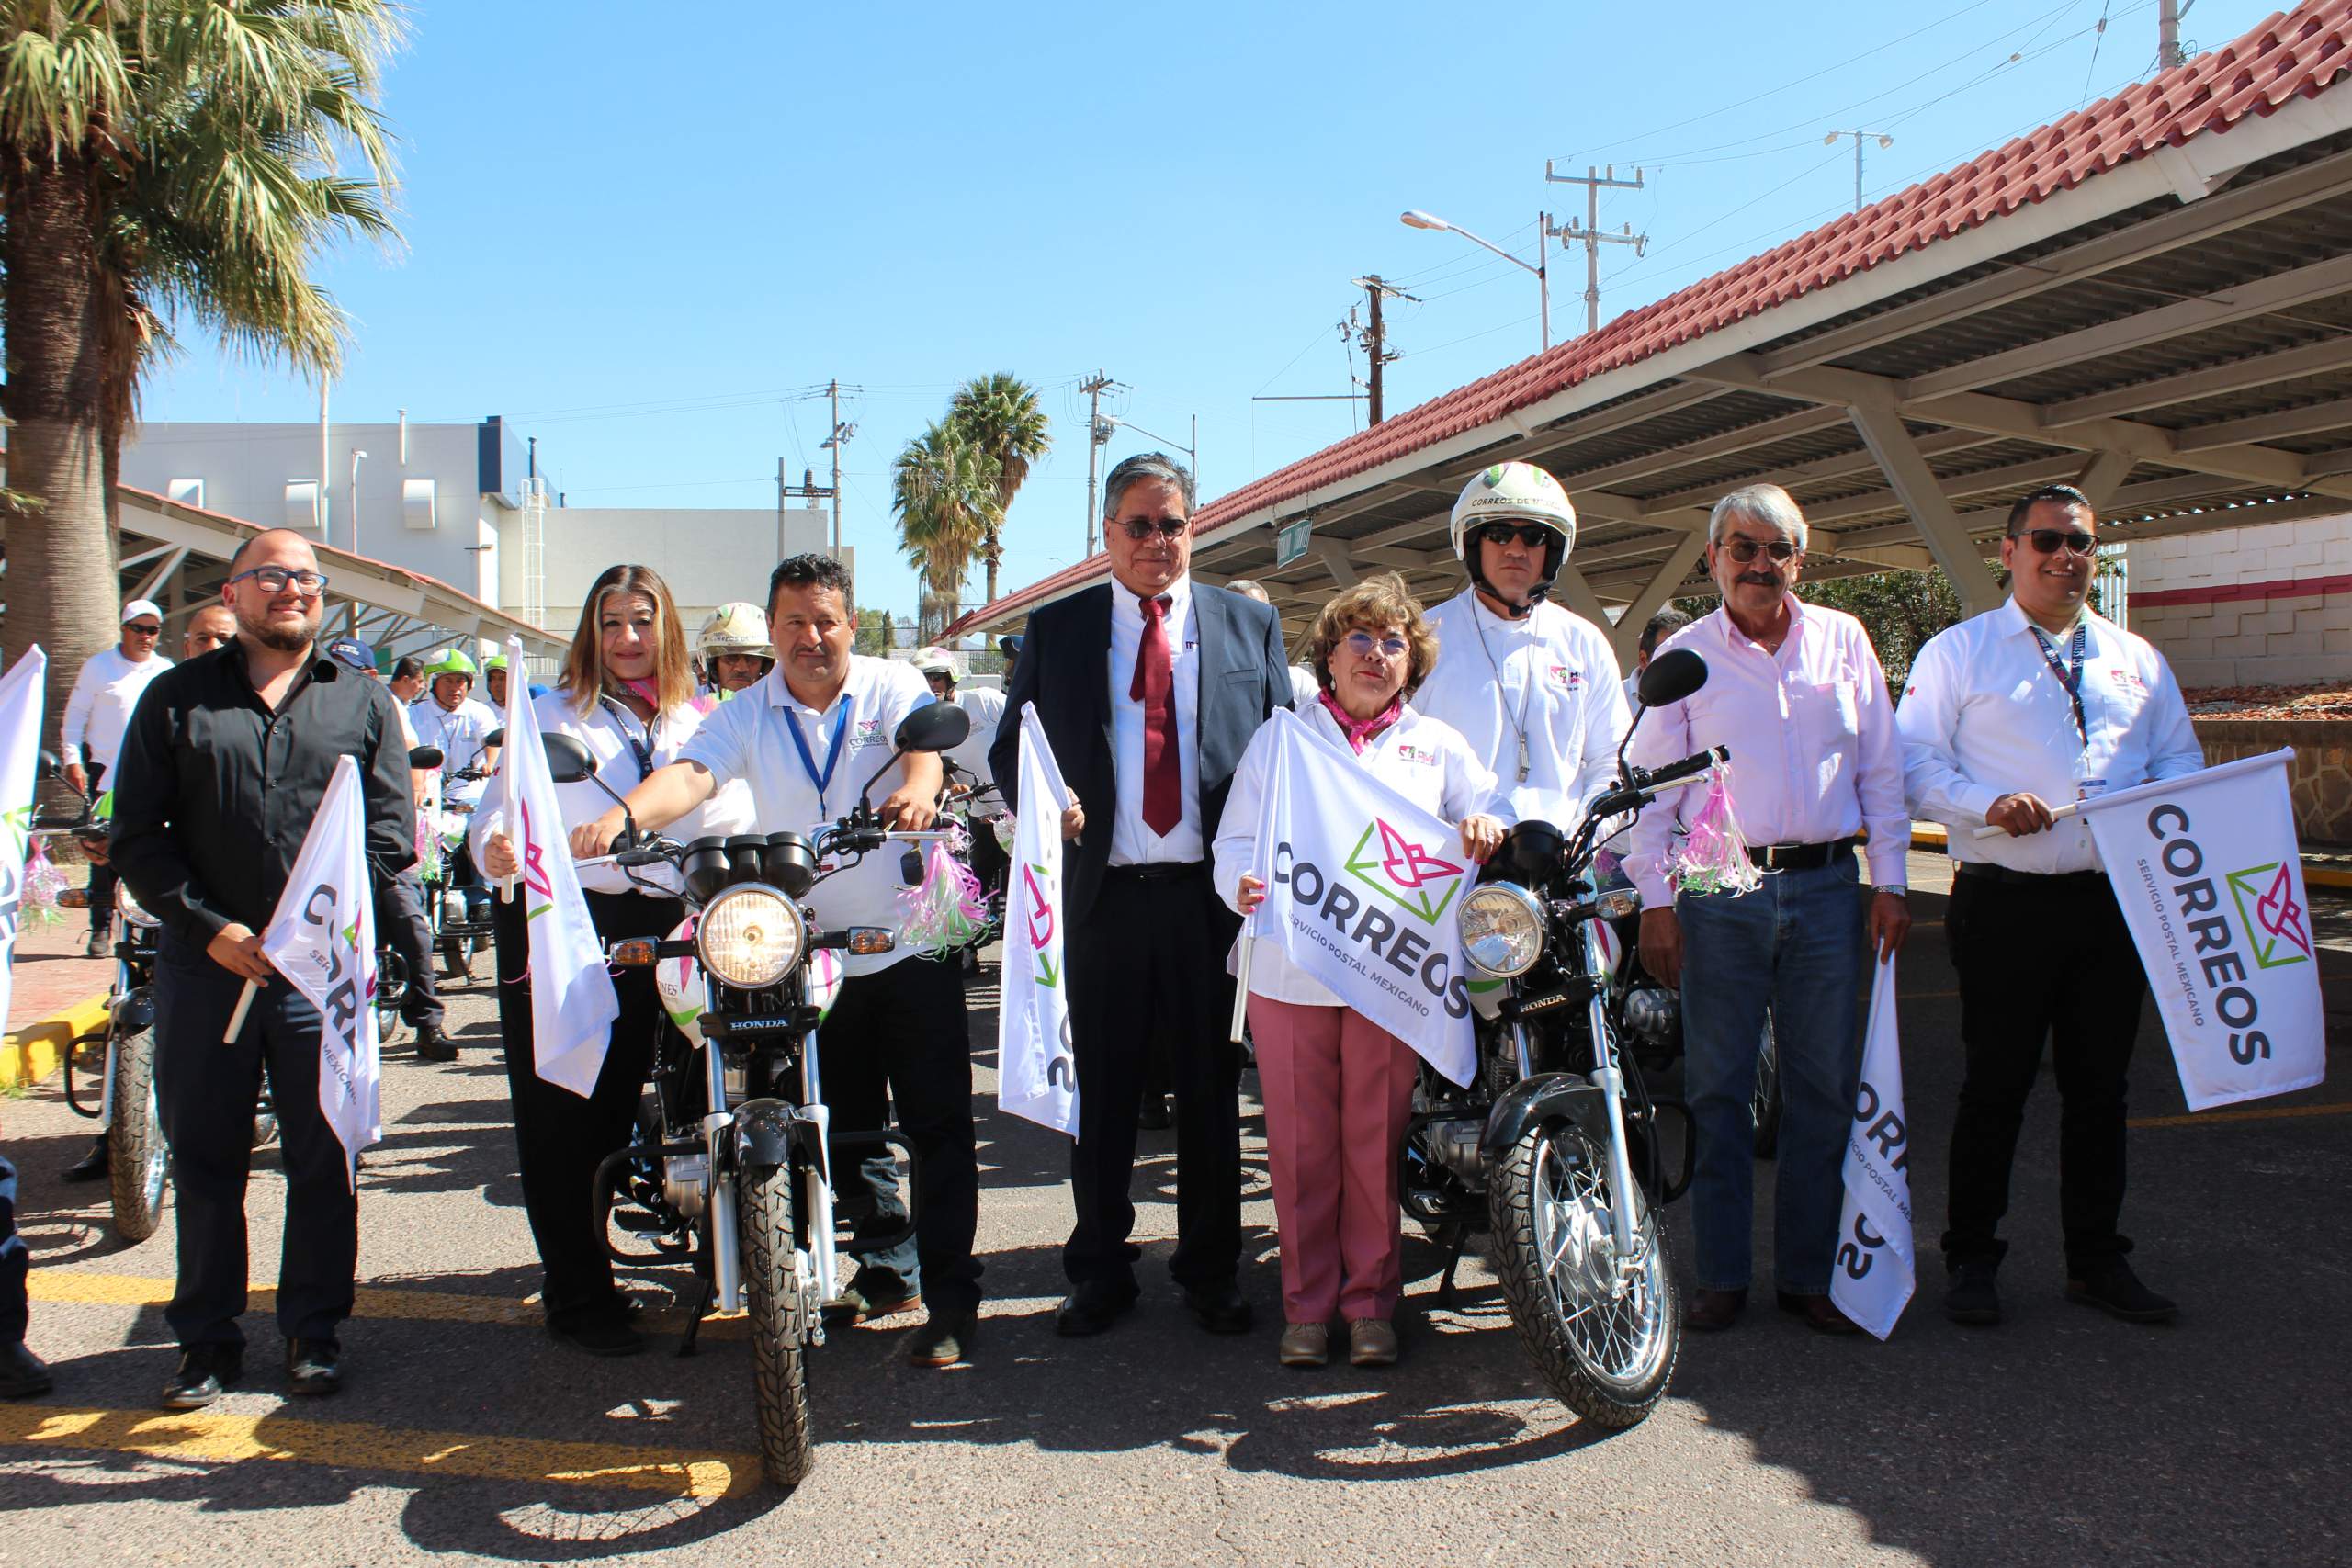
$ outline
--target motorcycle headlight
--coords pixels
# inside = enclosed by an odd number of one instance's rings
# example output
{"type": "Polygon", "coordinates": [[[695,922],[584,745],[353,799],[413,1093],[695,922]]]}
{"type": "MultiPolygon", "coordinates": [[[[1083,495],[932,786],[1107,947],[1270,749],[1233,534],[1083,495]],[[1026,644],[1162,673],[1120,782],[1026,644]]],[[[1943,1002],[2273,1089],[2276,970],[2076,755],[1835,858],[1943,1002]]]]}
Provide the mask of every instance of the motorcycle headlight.
{"type": "Polygon", "coordinates": [[[142,908],[132,896],[127,883],[118,881],[116,899],[118,912],[130,924],[149,928],[159,927],[160,920],[142,908]]]}
{"type": "Polygon", "coordinates": [[[1532,895],[1514,884],[1497,882],[1476,888],[1462,902],[1458,916],[1458,928],[1467,962],[1484,974],[1499,978],[1513,978],[1531,969],[1542,953],[1544,935],[1543,910],[1532,895]]]}
{"type": "Polygon", "coordinates": [[[702,965],[721,982],[741,988],[760,988],[778,984],[799,960],[805,946],[805,927],[798,910],[778,890],[751,882],[724,890],[704,907],[695,938],[702,965]]]}

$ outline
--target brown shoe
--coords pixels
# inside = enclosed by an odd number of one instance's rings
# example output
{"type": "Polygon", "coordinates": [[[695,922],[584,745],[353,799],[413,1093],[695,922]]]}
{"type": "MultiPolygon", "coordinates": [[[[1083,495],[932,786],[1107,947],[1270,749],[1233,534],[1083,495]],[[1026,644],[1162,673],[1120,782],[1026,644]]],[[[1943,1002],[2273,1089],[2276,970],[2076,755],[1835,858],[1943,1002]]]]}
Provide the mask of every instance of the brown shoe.
{"type": "Polygon", "coordinates": [[[1329,1348],[1329,1326],[1323,1323],[1291,1323],[1286,1325],[1278,1343],[1279,1364],[1291,1367],[1321,1367],[1327,1364],[1329,1348]]]}
{"type": "Polygon", "coordinates": [[[1717,1332],[1731,1328],[1742,1314],[1747,1298],[1745,1292],[1702,1290],[1691,1293],[1685,1301],[1682,1322],[1685,1328],[1700,1332],[1717,1332]]]}
{"type": "Polygon", "coordinates": [[[1399,1355],[1398,1337],[1393,1325],[1385,1319],[1367,1318],[1350,1320],[1351,1364],[1359,1367],[1386,1366],[1395,1364],[1399,1355]]]}
{"type": "Polygon", "coordinates": [[[1803,1295],[1783,1292],[1779,1293],[1778,1303],[1781,1310],[1798,1316],[1815,1332],[1828,1335],[1849,1335],[1860,1332],[1860,1326],[1843,1314],[1826,1295],[1803,1295]]]}

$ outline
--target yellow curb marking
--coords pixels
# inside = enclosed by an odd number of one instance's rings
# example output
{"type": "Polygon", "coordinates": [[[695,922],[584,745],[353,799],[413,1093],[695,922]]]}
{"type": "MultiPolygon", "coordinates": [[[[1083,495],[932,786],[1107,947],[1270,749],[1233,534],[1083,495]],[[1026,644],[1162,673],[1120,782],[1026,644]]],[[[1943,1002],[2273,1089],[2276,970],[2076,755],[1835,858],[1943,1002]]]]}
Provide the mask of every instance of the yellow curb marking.
{"type": "Polygon", "coordinates": [[[108,993],[103,992],[58,1012],[31,1021],[0,1038],[0,1088],[41,1082],[56,1070],[68,1043],[98,1028],[108,1017],[108,993]]]}
{"type": "Polygon", "coordinates": [[[2127,1126],[2133,1129],[2179,1127],[2216,1123],[2352,1114],[2352,1103],[2215,1111],[2179,1115],[2129,1119],[2127,1126]]]}
{"type": "Polygon", "coordinates": [[[714,1499],[748,1495],[761,1483],[755,1456],[717,1451],[660,1451],[619,1445],[399,1429],[371,1423],[311,1421],[270,1415],[78,1409],[0,1404],[0,1443],[125,1452],[187,1463],[228,1464],[261,1459],[434,1476],[655,1492],[680,1498],[714,1499]]]}
{"type": "MultiPolygon", "coordinates": [[[[354,1315],[362,1318],[469,1323],[537,1327],[544,1322],[538,1304],[493,1296],[364,1287],[356,1291],[354,1315]]],[[[159,1308],[168,1303],[175,1291],[174,1280],[37,1268],[28,1276],[29,1298],[47,1303],[159,1308]]],[[[748,1332],[748,1321],[741,1314],[719,1315],[704,1321],[702,1337],[741,1338],[748,1332]]],[[[647,1314],[642,1326],[653,1332],[684,1332],[684,1313],[673,1308],[647,1314]]],[[[249,1286],[248,1311],[266,1314],[276,1310],[276,1288],[258,1283],[249,1286]]]]}

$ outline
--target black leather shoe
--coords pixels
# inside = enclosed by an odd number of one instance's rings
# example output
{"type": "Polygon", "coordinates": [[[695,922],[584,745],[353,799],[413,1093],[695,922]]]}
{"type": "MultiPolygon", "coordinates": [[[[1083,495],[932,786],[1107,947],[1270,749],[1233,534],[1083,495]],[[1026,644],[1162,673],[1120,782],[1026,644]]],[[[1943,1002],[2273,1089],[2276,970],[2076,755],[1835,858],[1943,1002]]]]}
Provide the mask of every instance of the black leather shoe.
{"type": "Polygon", "coordinates": [[[555,1340],[590,1356],[607,1359],[634,1356],[645,1349],[645,1339],[629,1320],[629,1314],[560,1324],[551,1320],[548,1325],[548,1332],[555,1340]]]}
{"type": "Polygon", "coordinates": [[[1700,1332],[1718,1332],[1729,1329],[1736,1323],[1744,1309],[1747,1298],[1744,1292],[1700,1290],[1690,1293],[1685,1299],[1681,1322],[1686,1329],[1700,1332]]]}
{"type": "Polygon", "coordinates": [[[1173,1124],[1173,1117],[1166,1097],[1159,1094],[1146,1094],[1139,1111],[1137,1125],[1140,1130],[1161,1131],[1170,1129],[1173,1124]]]}
{"type": "Polygon", "coordinates": [[[1217,1285],[1187,1287],[1184,1292],[1185,1304],[1204,1329],[1212,1333],[1235,1334],[1247,1332],[1252,1325],[1255,1317],[1251,1306],[1234,1282],[1225,1282],[1217,1285]]]}
{"type": "Polygon", "coordinates": [[[1780,1310],[1801,1318],[1810,1329],[1817,1333],[1835,1336],[1849,1335],[1860,1332],[1860,1327],[1835,1305],[1826,1294],[1815,1295],[1781,1292],[1777,1294],[1780,1310]]]}
{"type": "Polygon", "coordinates": [[[978,1314],[970,1313],[933,1312],[922,1327],[916,1331],[910,1342],[910,1359],[914,1366],[929,1368],[947,1368],[966,1359],[975,1337],[978,1314]]]}
{"type": "Polygon", "coordinates": [[[860,1279],[849,1285],[835,1301],[825,1303],[823,1314],[828,1326],[848,1326],[922,1310],[923,1303],[919,1291],[911,1291],[894,1276],[885,1276],[891,1282],[886,1286],[880,1280],[860,1279]]]}
{"type": "Polygon", "coordinates": [[[1066,1337],[1090,1337],[1102,1333],[1133,1307],[1138,1292],[1132,1286],[1125,1289],[1097,1283],[1080,1285],[1061,1301],[1056,1312],[1057,1334],[1066,1337]]]}
{"type": "Polygon", "coordinates": [[[1982,1326],[1997,1325],[2001,1321],[2002,1311],[1996,1281],[1996,1269],[1992,1263],[1972,1262],[1960,1265],[1953,1272],[1953,1281],[1944,1298],[1944,1311],[1949,1320],[1962,1325],[1982,1326]]]}
{"type": "Polygon", "coordinates": [[[288,1342],[286,1357],[290,1393],[302,1395],[329,1395],[340,1391],[339,1347],[332,1341],[297,1338],[288,1342]]]}
{"type": "Polygon", "coordinates": [[[92,1145],[83,1157],[61,1172],[58,1179],[65,1183],[84,1183],[107,1179],[110,1172],[110,1156],[107,1136],[102,1134],[93,1139],[92,1145]]]}
{"type": "Polygon", "coordinates": [[[2100,1308],[2125,1321],[2143,1323],[2168,1322],[2177,1316],[2177,1303],[2156,1293],[2141,1282],[2125,1260],[2118,1256],[2096,1269],[2086,1270],[2080,1278],[2070,1278],[2065,1290],[2069,1300],[2100,1308]]]}
{"type": "Polygon", "coordinates": [[[437,1025],[419,1025],[416,1030],[415,1053],[420,1059],[444,1063],[457,1061],[458,1054],[458,1048],[437,1025]]]}
{"type": "Polygon", "coordinates": [[[0,1345],[0,1398],[12,1400],[37,1397],[49,1393],[53,1389],[53,1378],[46,1364],[19,1341],[0,1345]]]}
{"type": "Polygon", "coordinates": [[[201,1346],[182,1348],[178,1370],[164,1388],[161,1404],[167,1409],[195,1409],[209,1405],[239,1380],[242,1371],[242,1350],[234,1347],[201,1346]]]}

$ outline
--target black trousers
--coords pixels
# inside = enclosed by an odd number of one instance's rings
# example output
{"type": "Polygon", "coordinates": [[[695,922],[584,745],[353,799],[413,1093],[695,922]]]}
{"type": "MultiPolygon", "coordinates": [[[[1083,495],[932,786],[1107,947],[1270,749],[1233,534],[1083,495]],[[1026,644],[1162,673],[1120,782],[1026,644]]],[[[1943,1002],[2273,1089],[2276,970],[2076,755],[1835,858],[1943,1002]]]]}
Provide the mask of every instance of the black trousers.
{"type": "Polygon", "coordinates": [[[244,983],[175,933],[162,932],[156,964],[156,1086],[175,1190],[178,1277],[164,1316],[181,1347],[242,1346],[248,1272],[245,1202],[257,1100],[265,1062],[272,1089],[288,1191],[276,1315],[284,1336],[333,1342],[353,1305],[357,1212],[348,1155],[319,1108],[320,1014],[290,984],[277,976],[258,991],[237,1041],[224,1044],[222,1036],[244,983]]]}
{"type": "MultiPolygon", "coordinates": [[[[92,862],[88,881],[88,929],[95,933],[107,931],[115,912],[116,892],[119,878],[111,864],[92,862]]],[[[103,781],[108,771],[107,765],[91,761],[85,764],[91,797],[95,799],[103,793],[103,781]]]]}
{"type": "Polygon", "coordinates": [[[413,1027],[439,1027],[444,1021],[444,1007],[437,998],[435,971],[429,927],[423,902],[423,887],[413,868],[404,871],[377,893],[376,917],[385,943],[398,954],[408,973],[406,994],[401,1010],[402,1019],[413,1027]]]}
{"type": "MultiPolygon", "coordinates": [[[[818,1036],[820,1086],[836,1131],[884,1130],[894,1102],[899,1131],[919,1156],[918,1231],[911,1244],[865,1258],[858,1273],[876,1287],[888,1287],[887,1274],[922,1290],[935,1312],[964,1313],[978,1309],[981,1268],[973,1254],[977,1225],[978,1179],[968,1026],[959,964],[909,957],[877,972],[848,978],[818,1036]]],[[[865,1235],[899,1229],[906,1213],[896,1196],[896,1173],[886,1150],[835,1144],[830,1153],[843,1213],[865,1235]]]]}
{"type": "Polygon", "coordinates": [[[1960,981],[1965,1066],[1950,1154],[1948,1222],[1941,1242],[1948,1267],[2001,1260],[2007,1247],[1996,1234],[2008,1205],[2012,1166],[2024,1111],[2048,1041],[2061,1101],[2060,1205],[2067,1264],[2075,1275],[2131,1250],[2117,1228],[2126,1183],[2125,1127],[2128,1073],[2145,990],[2143,967],[2106,876],[2098,874],[2007,882],[1964,874],[1956,875],[1946,925],[1960,981]]]}
{"type": "Polygon", "coordinates": [[[1235,983],[1224,968],[1238,922],[1216,896],[1204,863],[1170,874],[1111,869],[1087,918],[1070,924],[1067,946],[1073,1053],[1079,1085],[1080,1126],[1071,1158],[1076,1222],[1064,1251],[1064,1270],[1072,1282],[1133,1286],[1137,1247],[1129,1241],[1136,1215],[1131,1192],[1137,1117],[1152,1050],[1164,1050],[1176,1101],[1179,1238],[1170,1270],[1182,1286],[1212,1286],[1234,1280],[1241,1250],[1239,1082],[1241,1048],[1227,1039],[1235,983]]]}
{"type": "MultiPolygon", "coordinates": [[[[621,1007],[594,1089],[585,1098],[537,1075],[523,899],[493,901],[500,1016],[526,1213],[544,1268],[543,1306],[550,1324],[566,1329],[618,1320],[627,1305],[613,1284],[611,1261],[592,1218],[591,1185],[597,1165],[628,1141],[663,1019],[652,968],[619,969],[614,977],[621,1007]]],[[[595,931],[605,939],[665,936],[684,918],[681,902],[645,895],[589,893],[584,895],[595,931]]]]}
{"type": "Polygon", "coordinates": [[[28,1280],[29,1263],[28,1250],[16,1225],[18,1179],[16,1168],[4,1156],[0,1156],[0,1345],[21,1343],[28,1326],[28,1280]]]}

